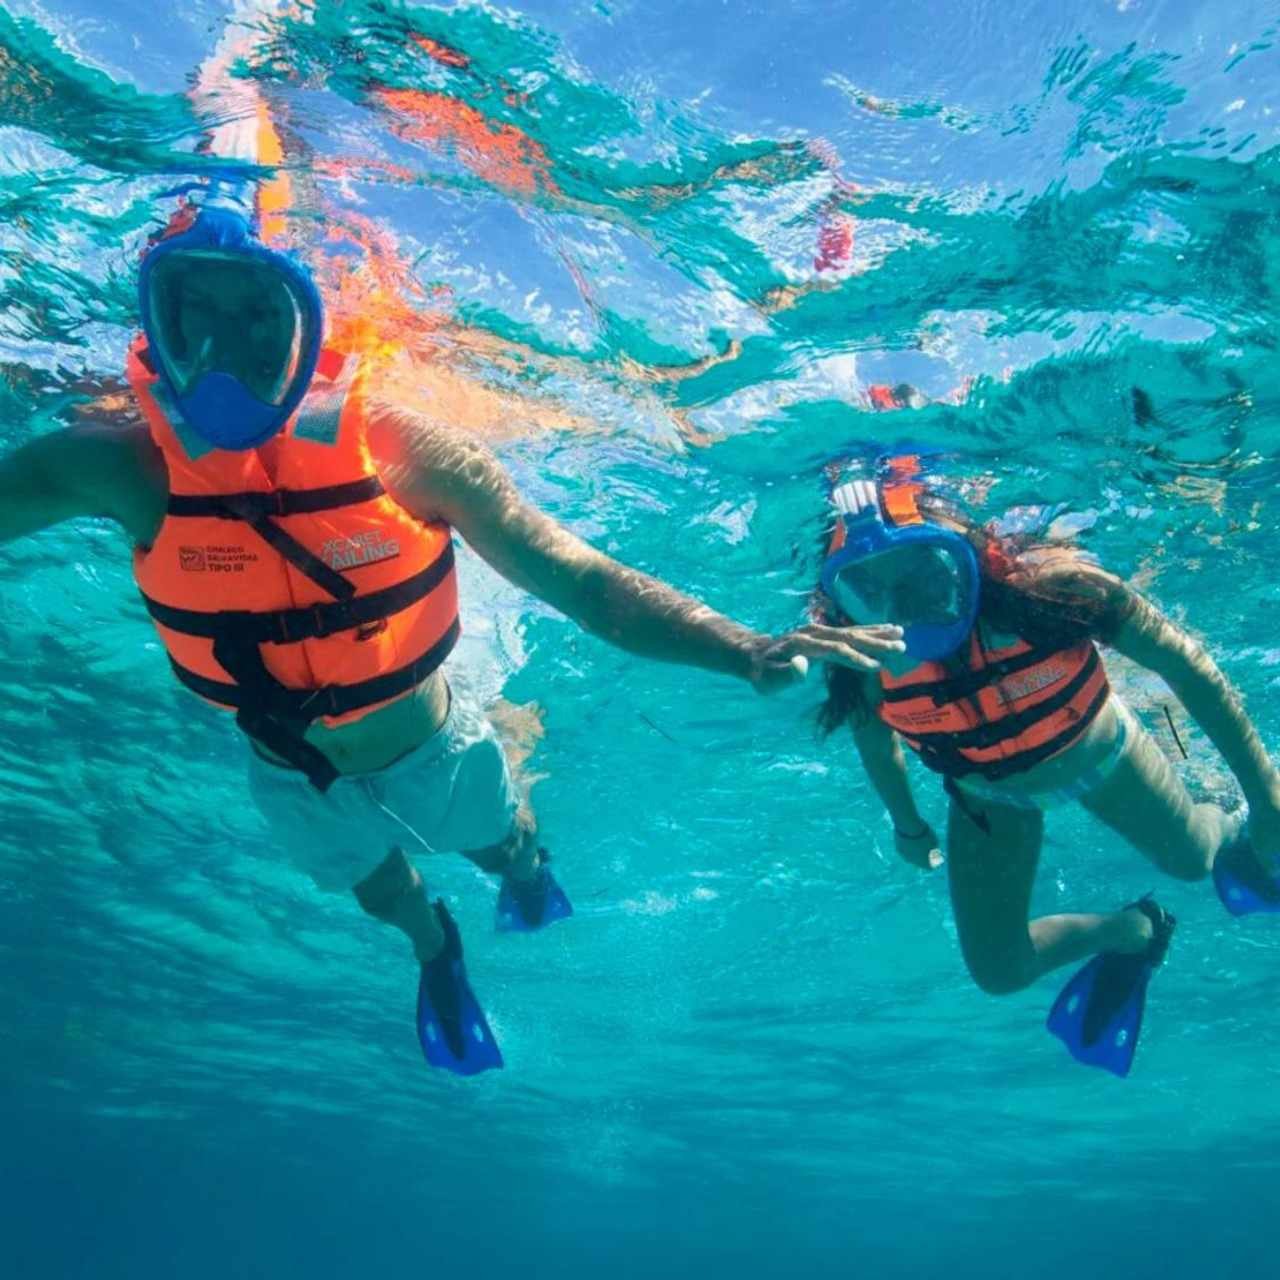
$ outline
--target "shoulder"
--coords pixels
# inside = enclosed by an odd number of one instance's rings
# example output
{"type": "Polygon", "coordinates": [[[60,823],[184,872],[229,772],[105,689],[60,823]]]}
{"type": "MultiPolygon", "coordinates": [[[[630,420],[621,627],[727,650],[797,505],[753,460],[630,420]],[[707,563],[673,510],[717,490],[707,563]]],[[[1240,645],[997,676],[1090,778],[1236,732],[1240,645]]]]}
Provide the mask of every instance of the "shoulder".
{"type": "Polygon", "coordinates": [[[504,468],[485,444],[418,411],[409,410],[384,400],[371,399],[367,411],[367,439],[375,468],[390,493],[410,512],[421,519],[443,518],[455,524],[460,511],[511,500],[514,491],[504,468]]]}
{"type": "Polygon", "coordinates": [[[876,741],[883,727],[878,715],[883,699],[883,687],[878,673],[853,670],[842,666],[828,665],[825,672],[827,696],[817,715],[819,725],[825,735],[848,723],[858,741],[876,741]]]}
{"type": "Polygon", "coordinates": [[[479,459],[492,459],[493,455],[483,443],[419,410],[407,408],[383,397],[371,396],[366,404],[366,426],[368,442],[376,460],[384,463],[409,462],[444,470],[450,470],[479,459]]]}
{"type": "Polygon", "coordinates": [[[875,710],[883,703],[885,696],[885,686],[881,671],[861,672],[855,673],[860,682],[862,694],[869,709],[875,710]]]}
{"type": "Polygon", "coordinates": [[[62,457],[65,465],[77,474],[93,481],[95,469],[106,468],[112,481],[136,475],[141,483],[164,474],[163,455],[152,439],[145,424],[124,419],[80,421],[63,432],[62,457]]]}
{"type": "Polygon", "coordinates": [[[168,477],[164,459],[145,425],[125,414],[117,417],[85,419],[60,433],[61,439],[49,464],[62,468],[65,482],[80,493],[87,507],[121,523],[136,543],[150,543],[162,522],[168,495],[168,477]]]}
{"type": "Polygon", "coordinates": [[[1123,580],[1094,561],[1076,552],[1049,550],[1029,554],[1019,566],[1039,585],[1061,591],[1072,591],[1102,599],[1122,596],[1129,591],[1123,580]]]}
{"type": "Polygon", "coordinates": [[[1018,556],[1015,569],[1005,580],[1008,585],[1030,595],[1050,609],[1056,607],[1064,613],[1089,620],[1098,638],[1107,639],[1124,623],[1142,599],[1122,579],[1076,549],[1064,547],[1042,547],[1027,551],[1018,556]]]}
{"type": "Polygon", "coordinates": [[[80,417],[72,425],[35,437],[21,449],[25,465],[42,472],[49,478],[58,480],[63,486],[79,489],[89,488],[118,479],[121,472],[127,472],[154,456],[160,456],[145,426],[126,419],[80,417]]]}

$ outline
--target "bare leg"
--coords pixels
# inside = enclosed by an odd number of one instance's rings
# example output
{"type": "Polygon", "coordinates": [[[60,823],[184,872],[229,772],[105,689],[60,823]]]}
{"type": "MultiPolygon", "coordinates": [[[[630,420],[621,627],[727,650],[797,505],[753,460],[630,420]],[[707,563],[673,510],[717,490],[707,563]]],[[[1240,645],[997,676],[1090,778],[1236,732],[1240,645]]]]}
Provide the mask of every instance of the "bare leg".
{"type": "Polygon", "coordinates": [[[362,908],[373,917],[398,928],[410,938],[419,962],[426,964],[440,953],[445,944],[445,936],[435,911],[428,900],[423,879],[400,847],[396,846],[369,876],[354,886],[354,893],[362,908]]]}
{"type": "Polygon", "coordinates": [[[1134,909],[1106,914],[1068,914],[1043,917],[1028,922],[1031,894],[1043,836],[1043,814],[1038,810],[1010,806],[975,797],[964,800],[973,817],[953,801],[949,812],[947,861],[953,909],[966,966],[980,989],[990,994],[1005,994],[1024,989],[1046,972],[1103,951],[1139,952],[1152,937],[1151,923],[1142,912],[1134,909]],[[984,817],[988,831],[974,819],[984,817]]]}
{"type": "Polygon", "coordinates": [[[1236,833],[1237,820],[1212,803],[1195,804],[1164,754],[1145,731],[1136,729],[1136,738],[1107,779],[1081,801],[1085,807],[1113,830],[1123,836],[1161,870],[1180,879],[1194,881],[1207,876],[1222,845],[1236,833]]]}

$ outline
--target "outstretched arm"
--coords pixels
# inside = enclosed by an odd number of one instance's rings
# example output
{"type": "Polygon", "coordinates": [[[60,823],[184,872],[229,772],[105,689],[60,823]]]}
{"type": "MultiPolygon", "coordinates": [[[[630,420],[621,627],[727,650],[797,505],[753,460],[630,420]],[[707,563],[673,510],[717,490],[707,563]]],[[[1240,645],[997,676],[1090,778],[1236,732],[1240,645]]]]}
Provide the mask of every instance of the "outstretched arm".
{"type": "Polygon", "coordinates": [[[96,496],[81,467],[83,447],[92,450],[93,435],[80,428],[69,428],[38,437],[0,459],[0,541],[12,540],[75,516],[105,514],[96,510],[96,496]]]}
{"type": "Polygon", "coordinates": [[[611,643],[645,657],[690,665],[745,678],[765,692],[802,677],[803,664],[793,664],[793,658],[815,658],[869,670],[878,665],[869,654],[902,648],[899,629],[882,627],[851,629],[807,627],[777,639],[762,636],[651,577],[612,560],[524,501],[502,466],[481,443],[393,410],[384,410],[375,417],[370,441],[384,484],[400,504],[417,518],[446,520],[500,573],[611,643]]]}
{"type": "Polygon", "coordinates": [[[162,462],[149,460],[145,452],[145,434],[113,426],[86,425],[72,427],[42,435],[0,458],[0,542],[9,541],[77,516],[104,516],[118,520],[140,541],[148,541],[161,519],[165,488],[162,475],[154,471],[162,462]]]}
{"type": "Polygon", "coordinates": [[[1117,582],[1113,590],[1124,594],[1118,598],[1120,619],[1110,642],[1121,653],[1160,676],[1219,751],[1239,783],[1252,809],[1273,805],[1280,796],[1280,775],[1270,760],[1238,694],[1203,646],[1147,601],[1117,582]]]}

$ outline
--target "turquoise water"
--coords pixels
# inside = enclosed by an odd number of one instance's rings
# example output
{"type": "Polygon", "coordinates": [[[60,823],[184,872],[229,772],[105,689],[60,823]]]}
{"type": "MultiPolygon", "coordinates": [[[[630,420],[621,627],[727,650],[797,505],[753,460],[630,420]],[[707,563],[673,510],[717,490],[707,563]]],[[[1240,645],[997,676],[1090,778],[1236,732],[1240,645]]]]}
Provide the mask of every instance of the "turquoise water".
{"type": "MultiPolygon", "coordinates": [[[[127,547],[112,527],[83,521],[0,549],[0,1179],[5,1275],[36,1278],[466,1275],[1014,1276],[1184,1276],[1212,1267],[1270,1274],[1269,1210],[1280,1190],[1272,978],[1280,925],[1227,919],[1207,886],[1160,884],[1182,927],[1153,991],[1135,1075],[1123,1082],[1075,1066],[1041,1027],[1057,983],[996,1001],[974,989],[961,967],[943,881],[901,865],[846,740],[814,738],[818,683],[768,703],[729,681],[637,661],[585,636],[465,557],[465,662],[493,696],[540,708],[535,804],[579,914],[542,936],[493,936],[491,887],[460,859],[426,867],[455,910],[509,1069],[468,1082],[426,1071],[413,1041],[413,970],[401,945],[277,858],[244,794],[242,743],[172,683],[130,583],[127,547]]],[[[1054,518],[1211,644],[1273,748],[1277,405],[1274,312],[1280,270],[1273,6],[1179,2],[778,5],[554,3],[415,7],[330,0],[255,19],[235,76],[264,94],[284,132],[296,187],[289,234],[319,269],[383,276],[433,402],[460,406],[539,504],[603,547],[763,629],[800,622],[816,568],[820,462],[840,449],[899,434],[949,447],[956,483],[979,514],[1054,518]],[[855,219],[852,269],[812,290],[817,228],[837,213],[855,219]],[[873,417],[866,385],[905,380],[950,403],[873,417]]],[[[227,6],[59,3],[0,7],[0,437],[8,445],[58,425],[119,368],[134,324],[131,278],[144,237],[173,207],[157,193],[202,168],[188,78],[226,32],[227,6]]],[[[1038,909],[1106,907],[1153,887],[1156,873],[1080,813],[1052,815],[1035,898],[1038,909]]],[[[1163,690],[1117,664],[1117,682],[1164,741],[1163,690]]],[[[1182,717],[1192,785],[1230,797],[1212,754],[1182,717]]],[[[940,825],[942,798],[920,773],[924,810],[940,825]]]]}

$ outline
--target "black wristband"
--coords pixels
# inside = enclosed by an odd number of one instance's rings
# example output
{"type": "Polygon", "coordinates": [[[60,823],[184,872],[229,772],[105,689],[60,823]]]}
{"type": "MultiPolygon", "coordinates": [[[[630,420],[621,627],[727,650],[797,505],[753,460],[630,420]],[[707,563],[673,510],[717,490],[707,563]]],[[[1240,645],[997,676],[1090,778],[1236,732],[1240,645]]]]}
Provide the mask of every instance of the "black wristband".
{"type": "Polygon", "coordinates": [[[902,831],[893,823],[893,829],[896,836],[906,839],[914,840],[922,837],[931,834],[931,828],[926,823],[919,832],[912,834],[902,831]]]}

